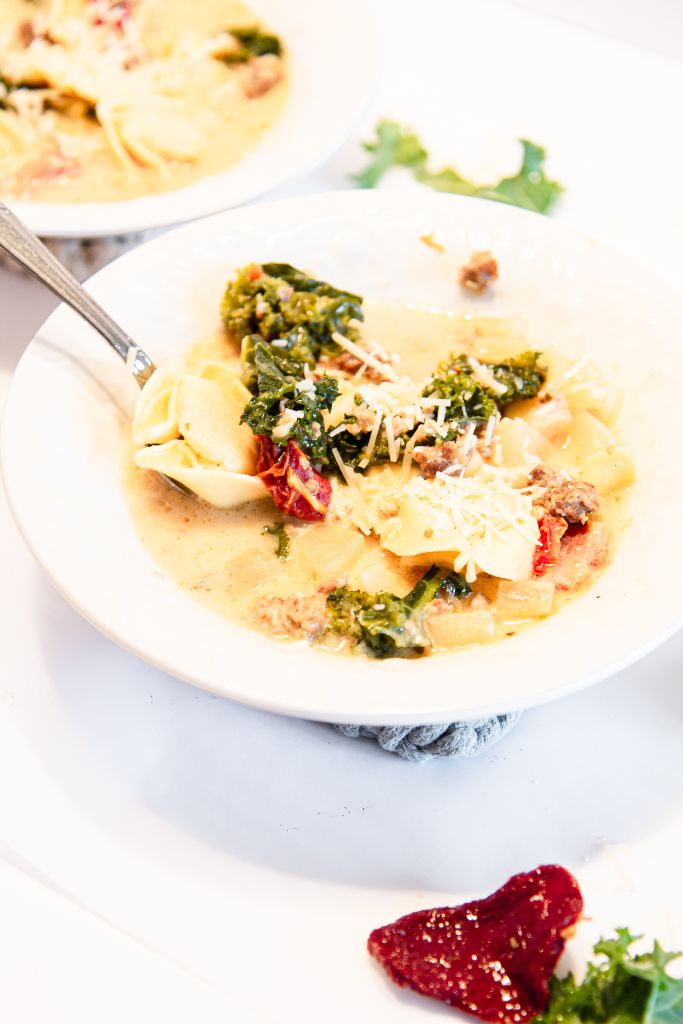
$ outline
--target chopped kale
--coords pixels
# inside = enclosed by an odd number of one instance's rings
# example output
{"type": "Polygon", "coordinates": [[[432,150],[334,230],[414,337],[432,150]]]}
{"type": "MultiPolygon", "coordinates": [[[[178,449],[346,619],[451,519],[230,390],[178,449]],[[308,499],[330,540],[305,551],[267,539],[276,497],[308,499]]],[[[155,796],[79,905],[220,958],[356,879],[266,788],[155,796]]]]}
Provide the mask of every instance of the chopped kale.
{"type": "Polygon", "coordinates": [[[541,388],[547,376],[546,370],[538,365],[541,352],[531,351],[526,351],[515,357],[498,363],[486,364],[488,368],[498,383],[504,385],[507,389],[505,393],[496,396],[498,407],[506,405],[517,399],[535,397],[541,388]]]}
{"type": "Polygon", "coordinates": [[[273,535],[276,539],[276,556],[282,560],[288,560],[291,554],[291,541],[283,522],[276,522],[271,526],[267,525],[263,527],[262,533],[273,535]]]}
{"type": "MultiPolygon", "coordinates": [[[[267,263],[262,265],[251,265],[240,270],[233,281],[229,282],[222,301],[221,312],[226,328],[240,341],[247,336],[256,334],[266,341],[275,341],[295,358],[311,366],[316,364],[322,353],[337,354],[340,350],[330,335],[336,331],[355,341],[359,332],[349,325],[349,320],[363,320],[362,299],[354,294],[338,289],[326,282],[315,279],[288,264],[267,263]]],[[[247,362],[251,361],[251,349],[242,355],[247,362]]]]}
{"type": "Polygon", "coordinates": [[[475,377],[467,355],[451,356],[440,364],[424,390],[423,396],[435,394],[440,398],[448,398],[450,403],[445,416],[446,421],[473,419],[486,419],[513,401],[522,398],[531,398],[537,395],[546,378],[546,371],[537,364],[541,353],[528,350],[516,357],[496,363],[482,363],[494,379],[507,389],[501,393],[482,385],[475,377]]]}
{"type": "Polygon", "coordinates": [[[656,940],[651,953],[632,955],[630,948],[637,938],[624,928],[618,928],[614,939],[601,939],[594,947],[594,954],[605,959],[589,964],[583,983],[577,984],[571,973],[564,978],[552,977],[550,983],[550,1002],[547,1010],[534,1019],[534,1024],[642,1024],[683,1024],[683,979],[674,979],[667,971],[668,964],[682,954],[665,952],[656,940]]]}
{"type": "Polygon", "coordinates": [[[483,387],[473,376],[468,364],[466,369],[455,361],[448,366],[440,365],[423,390],[424,397],[435,395],[439,398],[448,399],[450,403],[446,411],[445,421],[486,420],[497,412],[495,397],[491,391],[483,387]]]}
{"type": "Polygon", "coordinates": [[[410,168],[417,174],[420,168],[424,168],[429,155],[422,145],[417,135],[396,122],[386,119],[381,119],[376,126],[377,141],[363,143],[363,148],[372,155],[372,160],[366,169],[352,177],[361,188],[375,188],[388,170],[395,166],[410,168]]]}
{"type": "Polygon", "coordinates": [[[432,566],[404,599],[390,593],[369,594],[365,592],[342,587],[333,590],[327,597],[329,628],[340,635],[352,637],[357,642],[363,643],[369,655],[379,659],[394,657],[411,657],[422,654],[432,644],[423,626],[426,608],[441,590],[451,596],[464,597],[471,592],[468,584],[459,574],[432,566]]]}
{"type": "Polygon", "coordinates": [[[224,62],[231,65],[245,63],[253,58],[270,54],[281,57],[282,51],[282,45],[280,40],[277,36],[264,32],[257,27],[249,27],[247,28],[232,28],[228,30],[230,35],[234,37],[239,43],[239,47],[221,57],[224,62]]]}
{"type": "MultiPolygon", "coordinates": [[[[330,442],[337,450],[344,464],[354,469],[358,469],[367,449],[370,437],[370,431],[357,433],[348,430],[344,430],[334,435],[330,442]]],[[[377,438],[369,464],[389,461],[389,447],[385,432],[381,431],[377,438]]],[[[355,417],[346,417],[345,421],[351,426],[355,421],[355,417]]],[[[335,464],[331,467],[335,469],[335,464]]]]}
{"type": "Polygon", "coordinates": [[[435,173],[427,170],[428,154],[416,134],[410,129],[394,121],[383,119],[376,125],[376,141],[362,144],[373,157],[368,167],[354,177],[360,187],[373,188],[392,166],[409,168],[417,181],[439,191],[483,198],[517,206],[540,213],[548,213],[563,191],[563,185],[546,177],[544,169],[545,149],[528,140],[520,139],[523,150],[522,162],[517,174],[500,180],[497,184],[479,186],[463,177],[454,169],[447,167],[435,173]]]}
{"type": "Polygon", "coordinates": [[[329,460],[327,435],[324,427],[323,410],[330,410],[339,393],[337,380],[327,376],[310,384],[303,376],[303,365],[291,359],[286,352],[258,340],[254,346],[254,366],[255,376],[252,389],[256,392],[243,411],[241,421],[249,426],[255,435],[267,435],[279,446],[293,440],[314,463],[326,464],[329,460]]]}

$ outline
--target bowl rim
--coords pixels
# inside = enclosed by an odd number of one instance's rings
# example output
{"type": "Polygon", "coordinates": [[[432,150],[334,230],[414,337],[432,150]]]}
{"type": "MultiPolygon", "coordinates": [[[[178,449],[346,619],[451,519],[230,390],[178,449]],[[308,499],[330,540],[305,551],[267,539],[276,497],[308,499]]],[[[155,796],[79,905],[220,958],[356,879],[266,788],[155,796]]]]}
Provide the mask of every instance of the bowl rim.
{"type": "MultiPolygon", "coordinates": [[[[273,692],[253,692],[223,679],[219,685],[187,664],[180,665],[125,635],[83,602],[54,570],[53,559],[29,524],[12,447],[11,427],[24,374],[28,372],[39,335],[49,332],[64,314],[59,308],[38,332],[20,362],[5,408],[0,450],[2,471],[10,507],[29,549],[51,578],[58,590],[80,614],[117,643],[157,667],[192,684],[264,710],[322,721],[376,725],[423,724],[459,719],[475,719],[537,705],[577,691],[629,666],[665,641],[683,625],[683,589],[676,590],[667,617],[636,644],[627,636],[619,656],[597,656],[593,668],[542,692],[521,691],[501,699],[468,700],[467,705],[424,702],[426,710],[379,707],[371,702],[361,710],[352,698],[337,697],[324,707],[311,702],[311,697],[273,692]]],[[[659,305],[669,300],[681,338],[683,330],[675,291],[629,256],[592,239],[571,226],[516,209],[476,199],[402,191],[364,192],[356,190],[297,197],[224,213],[199,224],[187,225],[124,256],[91,278],[96,292],[100,282],[119,272],[126,262],[143,261],[164,245],[191,247],[192,241],[208,237],[206,233],[217,227],[217,234],[231,226],[276,221],[280,215],[287,221],[313,220],[324,211],[334,210],[342,218],[355,208],[365,222],[372,208],[406,218],[414,210],[428,210],[435,215],[456,213],[476,216],[476,221],[500,222],[508,232],[525,231],[524,225],[531,226],[531,236],[567,239],[587,253],[592,251],[617,262],[657,291],[659,305]]],[[[302,649],[295,644],[284,645],[245,630],[252,648],[246,655],[260,664],[263,643],[276,648],[283,666],[292,662],[292,652],[302,649]]],[[[385,680],[406,675],[408,662],[371,663],[373,678],[385,680]]],[[[517,641],[525,635],[538,636],[557,615],[506,643],[506,651],[514,662],[517,641]]],[[[477,649],[484,672],[492,658],[485,653],[502,649],[501,642],[477,649]]],[[[467,651],[438,656],[440,663],[459,657],[463,664],[473,664],[467,651]]],[[[359,666],[354,662],[309,650],[306,644],[306,658],[325,658],[359,666]]],[[[409,662],[414,677],[424,678],[417,662],[409,662]]],[[[581,597],[567,607],[575,608],[582,601],[581,597]]],[[[202,608],[204,616],[213,614],[202,608]]],[[[610,569],[600,579],[608,578],[610,569]]]]}

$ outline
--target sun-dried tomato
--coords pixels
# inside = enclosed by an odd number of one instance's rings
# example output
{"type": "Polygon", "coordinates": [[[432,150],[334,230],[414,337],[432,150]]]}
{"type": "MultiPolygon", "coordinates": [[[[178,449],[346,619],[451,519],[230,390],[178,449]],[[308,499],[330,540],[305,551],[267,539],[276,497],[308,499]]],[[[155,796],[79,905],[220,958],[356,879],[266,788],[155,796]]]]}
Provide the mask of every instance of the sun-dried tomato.
{"type": "Polygon", "coordinates": [[[412,913],[370,933],[368,948],[395,982],[458,1008],[483,1020],[506,1024],[527,1022],[546,1009],[550,998],[548,983],[566,943],[583,911],[583,899],[575,877],[558,865],[548,865],[514,876],[488,898],[453,907],[444,907],[412,913]]]}
{"type": "Polygon", "coordinates": [[[539,544],[535,550],[532,569],[535,577],[543,576],[547,571],[556,567],[559,561],[561,546],[561,540],[567,530],[567,522],[562,518],[545,514],[539,522],[539,544]]]}
{"type": "Polygon", "coordinates": [[[329,481],[314,469],[307,457],[295,442],[290,440],[286,446],[276,446],[271,439],[260,434],[257,438],[258,452],[257,471],[270,493],[278,509],[287,515],[306,521],[317,521],[325,519],[331,498],[331,486],[329,481]]]}

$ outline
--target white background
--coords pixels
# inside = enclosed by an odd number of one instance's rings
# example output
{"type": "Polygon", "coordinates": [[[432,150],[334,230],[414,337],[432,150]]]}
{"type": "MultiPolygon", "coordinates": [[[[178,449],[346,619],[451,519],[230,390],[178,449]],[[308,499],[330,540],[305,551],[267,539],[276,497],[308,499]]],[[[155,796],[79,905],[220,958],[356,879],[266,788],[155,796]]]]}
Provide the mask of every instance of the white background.
{"type": "MultiPolygon", "coordinates": [[[[626,923],[683,947],[683,902],[679,867],[683,850],[681,637],[673,640],[633,669],[577,697],[527,713],[508,738],[477,761],[411,765],[317,725],[274,718],[196,692],[122,653],[78,618],[53,591],[22,546],[4,503],[0,508],[0,774],[0,1006],[12,1022],[119,1022],[301,1019],[311,1021],[448,1019],[448,1011],[392,989],[369,963],[363,945],[368,931],[410,909],[491,891],[514,871],[554,859],[579,873],[591,918],[575,948],[585,949],[595,932],[626,923]]],[[[515,166],[515,138],[524,134],[548,146],[552,170],[569,188],[557,215],[635,254],[676,286],[683,277],[683,147],[678,123],[683,84],[681,9],[673,0],[560,4],[557,0],[527,0],[517,5],[486,0],[424,0],[419,4],[379,2],[384,56],[382,82],[358,137],[382,114],[415,123],[436,156],[484,179],[515,166]]],[[[0,395],[4,397],[14,363],[53,303],[36,285],[0,271],[0,395]]],[[[347,175],[362,162],[357,137],[317,174],[279,190],[278,196],[349,185],[347,175]]],[[[386,187],[408,187],[397,174],[386,187]]]]}

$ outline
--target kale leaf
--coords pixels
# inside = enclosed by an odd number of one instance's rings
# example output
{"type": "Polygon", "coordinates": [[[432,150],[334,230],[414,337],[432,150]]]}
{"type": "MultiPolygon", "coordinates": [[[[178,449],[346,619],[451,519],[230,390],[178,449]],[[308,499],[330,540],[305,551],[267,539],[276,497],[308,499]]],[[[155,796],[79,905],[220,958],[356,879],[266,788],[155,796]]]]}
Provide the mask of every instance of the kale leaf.
{"type": "Polygon", "coordinates": [[[523,398],[532,398],[537,395],[546,379],[547,371],[539,365],[540,352],[530,350],[502,362],[485,364],[498,383],[504,385],[507,390],[502,394],[496,396],[496,400],[499,407],[504,406],[515,400],[523,398]]]}
{"type": "MultiPolygon", "coordinates": [[[[349,320],[363,320],[362,298],[352,293],[338,289],[326,282],[315,279],[288,264],[267,263],[243,267],[228,284],[222,301],[221,312],[226,328],[240,341],[250,335],[258,334],[266,341],[275,341],[295,358],[311,366],[315,365],[323,352],[337,355],[339,348],[331,337],[333,332],[338,332],[355,341],[359,332],[350,325],[349,320]]],[[[243,350],[242,359],[251,362],[252,349],[243,350]]]]}
{"type": "Polygon", "coordinates": [[[453,355],[438,365],[436,373],[431,377],[423,392],[424,396],[436,395],[451,400],[444,420],[486,419],[513,401],[522,398],[531,398],[537,395],[547,376],[546,372],[539,364],[540,352],[527,351],[502,362],[482,364],[497,382],[507,389],[500,393],[484,386],[475,378],[468,355],[453,355]]]}
{"type": "Polygon", "coordinates": [[[539,213],[548,213],[563,191],[563,185],[545,176],[545,149],[526,139],[519,140],[523,148],[522,162],[517,173],[490,185],[478,185],[466,179],[450,166],[436,172],[430,172],[427,166],[428,154],[416,134],[410,129],[394,121],[383,119],[376,126],[376,141],[363,144],[366,151],[372,155],[371,163],[353,178],[362,189],[376,187],[384,174],[393,166],[409,168],[417,181],[438,191],[483,198],[521,207],[539,213]]]}
{"type": "Polygon", "coordinates": [[[271,526],[267,525],[263,527],[262,534],[270,534],[276,538],[276,556],[282,560],[287,560],[291,555],[291,541],[283,522],[276,522],[271,526]]]}
{"type": "Polygon", "coordinates": [[[469,368],[460,367],[455,363],[446,367],[440,365],[436,373],[431,377],[423,391],[423,397],[430,397],[434,395],[438,398],[448,399],[450,403],[446,411],[445,420],[487,420],[490,416],[495,415],[497,407],[495,397],[491,391],[483,387],[474,377],[469,368]]]}
{"type": "Polygon", "coordinates": [[[389,593],[369,594],[365,592],[342,587],[333,590],[327,597],[329,629],[342,635],[352,637],[356,643],[363,643],[370,656],[380,659],[395,657],[411,657],[422,654],[432,644],[424,628],[424,618],[427,606],[442,590],[450,596],[466,597],[472,590],[459,574],[432,566],[403,599],[389,593]]]}
{"type": "Polygon", "coordinates": [[[394,166],[406,167],[418,171],[426,165],[428,154],[415,134],[396,122],[384,118],[376,124],[377,142],[363,142],[363,148],[374,157],[366,169],[352,177],[361,188],[375,188],[385,173],[394,166]]]}
{"type": "Polygon", "coordinates": [[[599,963],[590,962],[584,981],[578,985],[571,973],[563,978],[553,977],[550,982],[550,1002],[546,1012],[535,1018],[534,1024],[683,1024],[683,979],[674,979],[667,972],[668,963],[682,954],[665,952],[656,941],[650,954],[634,955],[630,954],[630,946],[638,939],[623,927],[616,930],[616,938],[602,939],[594,946],[594,953],[603,958],[599,963]]]}
{"type": "Polygon", "coordinates": [[[330,410],[339,393],[337,379],[324,375],[320,380],[308,382],[304,375],[304,365],[293,359],[287,352],[258,339],[253,347],[254,375],[251,388],[256,392],[244,409],[240,422],[246,423],[256,435],[267,435],[279,446],[293,440],[314,463],[326,464],[329,460],[327,448],[328,442],[322,411],[330,410]],[[285,426],[289,423],[288,429],[282,429],[284,417],[285,426]],[[288,417],[287,412],[295,414],[288,417]]]}
{"type": "Polygon", "coordinates": [[[230,35],[234,37],[240,44],[239,48],[220,56],[224,62],[231,65],[245,63],[253,58],[270,54],[281,57],[282,51],[282,45],[280,40],[277,36],[263,32],[257,27],[249,27],[247,28],[232,28],[228,30],[230,35]]]}

